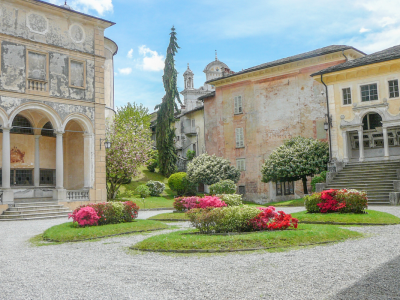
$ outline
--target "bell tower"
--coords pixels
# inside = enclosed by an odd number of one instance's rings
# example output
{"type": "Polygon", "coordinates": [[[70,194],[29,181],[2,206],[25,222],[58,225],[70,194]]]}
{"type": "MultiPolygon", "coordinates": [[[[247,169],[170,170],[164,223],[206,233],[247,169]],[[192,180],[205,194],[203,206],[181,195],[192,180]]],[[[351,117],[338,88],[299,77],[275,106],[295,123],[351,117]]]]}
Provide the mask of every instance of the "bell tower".
{"type": "Polygon", "coordinates": [[[193,80],[194,74],[190,69],[189,67],[189,63],[188,62],[187,69],[183,74],[184,78],[184,81],[185,89],[194,89],[194,84],[193,80]]]}

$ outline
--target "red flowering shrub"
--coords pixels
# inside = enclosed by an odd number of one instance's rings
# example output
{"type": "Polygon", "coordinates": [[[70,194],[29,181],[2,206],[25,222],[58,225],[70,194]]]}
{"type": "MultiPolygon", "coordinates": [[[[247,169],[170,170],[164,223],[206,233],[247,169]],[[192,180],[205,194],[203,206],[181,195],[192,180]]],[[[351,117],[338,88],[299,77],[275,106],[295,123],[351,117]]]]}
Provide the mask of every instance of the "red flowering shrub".
{"type": "Polygon", "coordinates": [[[348,213],[363,213],[368,206],[367,196],[365,192],[361,192],[356,190],[337,190],[331,189],[305,197],[305,204],[306,208],[309,213],[327,213],[331,212],[348,213]]]}
{"type": "Polygon", "coordinates": [[[282,211],[278,211],[277,215],[276,216],[271,223],[268,224],[268,229],[271,230],[281,230],[286,229],[290,227],[292,227],[296,229],[298,226],[298,219],[294,218],[289,214],[287,214],[282,211]]]}
{"type": "Polygon", "coordinates": [[[96,223],[91,225],[85,224],[90,226],[95,225],[99,225],[114,224],[126,222],[130,222],[137,218],[139,208],[134,202],[130,201],[124,202],[118,202],[96,203],[92,203],[87,205],[83,205],[74,210],[72,214],[69,214],[69,218],[73,218],[73,222],[78,222],[78,224],[82,226],[78,221],[78,216],[81,210],[88,208],[90,208],[94,210],[98,218],[96,223]]]}
{"type": "Polygon", "coordinates": [[[75,223],[76,222],[81,226],[90,226],[97,225],[100,218],[92,207],[82,207],[77,213],[70,217],[74,218],[73,219],[75,223]]]}
{"type": "Polygon", "coordinates": [[[271,206],[266,208],[261,207],[257,208],[263,211],[253,219],[249,220],[249,224],[252,226],[253,230],[281,230],[286,229],[290,227],[297,228],[298,219],[294,218],[289,214],[284,213],[283,211],[276,212],[275,207],[271,206]]]}
{"type": "Polygon", "coordinates": [[[173,207],[178,211],[185,211],[186,209],[184,205],[184,197],[178,197],[174,199],[173,207]]]}

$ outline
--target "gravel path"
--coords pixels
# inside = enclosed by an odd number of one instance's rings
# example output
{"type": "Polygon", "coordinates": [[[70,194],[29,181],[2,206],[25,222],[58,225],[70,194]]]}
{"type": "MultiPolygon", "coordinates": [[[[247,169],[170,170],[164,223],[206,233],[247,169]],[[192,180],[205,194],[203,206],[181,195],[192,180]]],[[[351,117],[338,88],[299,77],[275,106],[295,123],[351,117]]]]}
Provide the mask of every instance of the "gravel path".
{"type": "MultiPolygon", "coordinates": [[[[54,225],[62,223],[67,219],[37,221],[0,222],[0,299],[158,299],[334,299],[400,299],[400,225],[392,226],[384,226],[354,227],[353,229],[371,235],[367,238],[328,245],[277,253],[230,254],[211,256],[183,256],[128,252],[127,247],[159,232],[143,235],[122,236],[94,242],[71,243],[39,247],[31,246],[26,240],[54,225]]],[[[400,217],[400,207],[370,207],[374,209],[389,212],[400,217]]],[[[141,218],[164,212],[141,212],[141,218]]],[[[289,213],[302,210],[301,208],[283,208],[289,213]]]]}

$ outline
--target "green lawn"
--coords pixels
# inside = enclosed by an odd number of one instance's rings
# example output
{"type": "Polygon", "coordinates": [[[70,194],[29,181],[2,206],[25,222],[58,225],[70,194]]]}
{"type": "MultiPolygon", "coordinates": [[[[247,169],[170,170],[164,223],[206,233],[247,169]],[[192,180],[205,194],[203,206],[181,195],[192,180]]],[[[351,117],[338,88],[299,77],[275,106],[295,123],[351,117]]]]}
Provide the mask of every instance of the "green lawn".
{"type": "Polygon", "coordinates": [[[164,214],[159,214],[155,216],[148,218],[150,220],[154,219],[159,220],[189,220],[186,213],[162,213],[164,214]]]}
{"type": "Polygon", "coordinates": [[[267,248],[282,248],[304,246],[318,243],[342,241],[351,238],[361,237],[362,234],[336,226],[322,225],[315,225],[301,224],[298,229],[278,231],[272,231],[256,232],[248,234],[232,235],[187,234],[197,232],[197,230],[189,230],[176,232],[154,236],[147,239],[134,245],[131,249],[166,250],[218,250],[222,251],[244,249],[267,248]]]}
{"type": "Polygon", "coordinates": [[[148,220],[134,220],[136,221],[125,223],[104,225],[100,226],[80,227],[75,223],[69,222],[54,226],[46,230],[42,235],[42,239],[44,240],[60,242],[69,242],[102,237],[113,235],[124,234],[150,230],[165,229],[169,226],[160,222],[148,220]]]}
{"type": "Polygon", "coordinates": [[[118,201],[125,201],[129,200],[134,202],[142,209],[164,208],[173,208],[173,204],[174,200],[172,197],[172,199],[164,197],[149,197],[144,199],[140,198],[119,198],[115,200],[118,201]]]}
{"type": "Polygon", "coordinates": [[[400,224],[400,218],[396,217],[393,215],[387,213],[371,210],[367,210],[368,214],[357,214],[349,213],[351,214],[328,213],[323,214],[321,213],[307,213],[306,211],[290,214],[297,219],[301,222],[324,222],[347,223],[352,223],[375,224],[400,224]]]}
{"type": "Polygon", "coordinates": [[[265,204],[258,204],[251,202],[247,201],[243,201],[243,204],[260,207],[265,206],[284,207],[304,207],[304,199],[302,198],[299,199],[289,200],[288,201],[272,202],[265,204]]]}

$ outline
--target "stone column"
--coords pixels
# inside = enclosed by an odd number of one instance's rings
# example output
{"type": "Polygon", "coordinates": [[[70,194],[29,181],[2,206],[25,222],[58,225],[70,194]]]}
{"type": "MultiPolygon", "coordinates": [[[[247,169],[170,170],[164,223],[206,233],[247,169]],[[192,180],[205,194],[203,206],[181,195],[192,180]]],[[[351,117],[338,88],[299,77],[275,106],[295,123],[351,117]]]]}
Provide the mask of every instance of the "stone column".
{"type": "Polygon", "coordinates": [[[93,138],[92,134],[85,134],[87,133],[83,134],[84,140],[84,188],[86,189],[90,189],[91,187],[91,172],[92,160],[91,162],[92,157],[91,152],[92,154],[92,140],[93,138]]]}
{"type": "Polygon", "coordinates": [[[387,128],[385,127],[383,127],[383,135],[384,151],[384,159],[387,160],[389,159],[389,150],[388,135],[387,128]]]}
{"type": "Polygon", "coordinates": [[[344,162],[348,162],[349,161],[348,152],[348,142],[347,131],[343,131],[342,133],[343,143],[343,160],[344,162]]]}
{"type": "Polygon", "coordinates": [[[40,139],[41,135],[35,135],[35,151],[34,170],[34,185],[35,187],[39,187],[40,185],[40,139]]]}
{"type": "Polygon", "coordinates": [[[3,133],[2,157],[2,182],[3,200],[3,204],[12,204],[14,201],[14,195],[13,191],[10,186],[10,168],[11,164],[10,159],[10,132],[11,128],[6,127],[2,127],[3,133]]]}
{"type": "Polygon", "coordinates": [[[65,132],[58,132],[57,130],[56,135],[56,188],[53,194],[53,199],[56,200],[61,201],[65,201],[66,199],[66,190],[64,189],[63,178],[63,158],[64,160],[63,153],[63,133],[65,132]]]}
{"type": "Polygon", "coordinates": [[[358,130],[359,142],[359,161],[362,162],[364,161],[364,152],[363,135],[363,129],[362,127],[358,130]]]}

